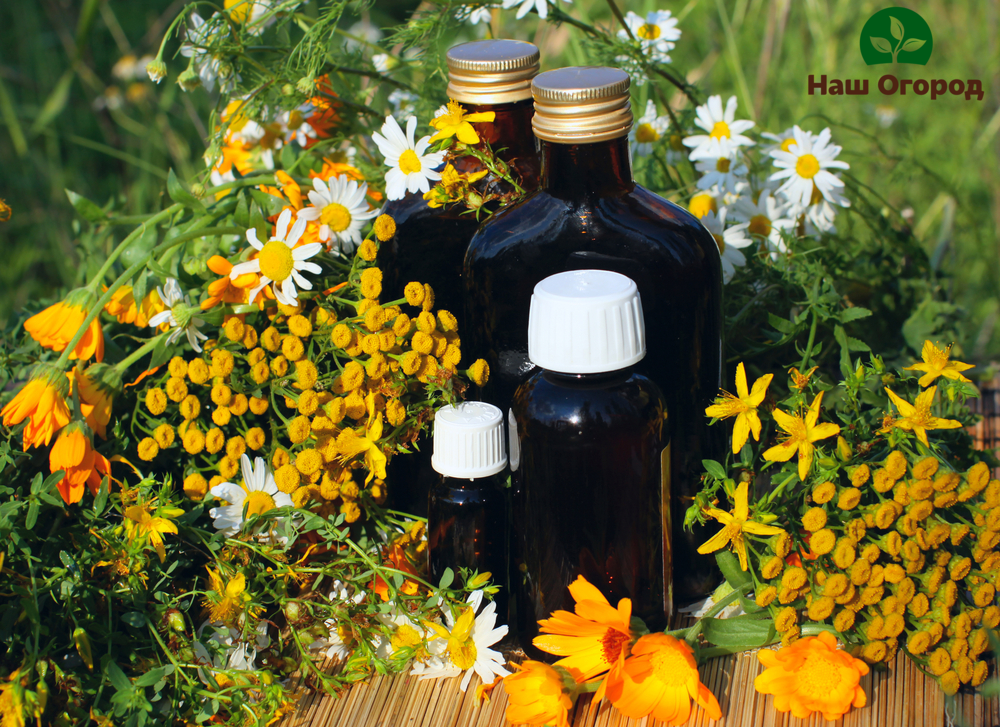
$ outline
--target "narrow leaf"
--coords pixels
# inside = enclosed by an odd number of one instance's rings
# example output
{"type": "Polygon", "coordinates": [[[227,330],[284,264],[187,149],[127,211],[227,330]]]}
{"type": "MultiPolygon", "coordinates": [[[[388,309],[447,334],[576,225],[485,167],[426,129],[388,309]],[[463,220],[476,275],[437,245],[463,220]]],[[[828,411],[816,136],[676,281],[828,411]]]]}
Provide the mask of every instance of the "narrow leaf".
{"type": "Polygon", "coordinates": [[[748,583],[752,580],[751,574],[747,571],[742,570],[737,556],[728,550],[723,550],[716,553],[716,559],[722,573],[727,582],[734,590],[738,589],[748,583]]]}
{"type": "Polygon", "coordinates": [[[68,189],[65,190],[69,200],[79,215],[89,222],[98,222],[106,217],[104,212],[98,205],[86,198],[68,189]]]}
{"type": "Polygon", "coordinates": [[[201,202],[182,185],[172,168],[168,172],[167,185],[168,193],[172,200],[200,213],[204,213],[205,209],[201,202]]]}

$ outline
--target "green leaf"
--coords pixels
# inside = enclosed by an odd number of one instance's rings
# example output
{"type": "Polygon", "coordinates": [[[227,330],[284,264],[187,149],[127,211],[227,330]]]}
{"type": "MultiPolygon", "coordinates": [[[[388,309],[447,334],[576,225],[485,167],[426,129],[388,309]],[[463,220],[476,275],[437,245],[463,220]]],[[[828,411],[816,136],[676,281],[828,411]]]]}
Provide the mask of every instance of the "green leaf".
{"type": "Polygon", "coordinates": [[[96,222],[105,218],[107,214],[97,204],[69,189],[65,189],[67,196],[77,212],[81,217],[90,222],[96,222]]]}
{"type": "Polygon", "coordinates": [[[841,323],[847,324],[853,321],[865,318],[871,316],[872,312],[868,309],[860,306],[856,306],[841,310],[838,317],[841,323]]]}
{"type": "Polygon", "coordinates": [[[103,479],[98,493],[94,500],[93,509],[95,513],[99,515],[102,514],[106,506],[109,494],[110,482],[107,476],[103,478],[103,479]]]}
{"type": "Polygon", "coordinates": [[[171,357],[173,347],[167,344],[166,338],[161,338],[154,348],[151,360],[148,368],[152,369],[162,365],[171,357]]]}
{"type": "Polygon", "coordinates": [[[136,679],[134,683],[136,687],[146,687],[154,685],[164,677],[172,673],[174,668],[173,665],[167,665],[158,668],[152,669],[136,679]]]}
{"type": "Polygon", "coordinates": [[[705,471],[717,480],[726,480],[726,474],[725,470],[721,464],[714,460],[702,460],[702,464],[705,471]]]}
{"type": "Polygon", "coordinates": [[[122,252],[121,259],[125,265],[130,266],[138,262],[150,252],[156,244],[157,240],[157,231],[155,226],[147,226],[136,240],[135,240],[122,252]]]}
{"type": "Polygon", "coordinates": [[[785,334],[789,334],[793,332],[795,328],[794,324],[790,321],[779,317],[771,313],[768,313],[768,320],[770,325],[780,332],[785,334]]]}
{"type": "Polygon", "coordinates": [[[751,582],[752,578],[750,572],[741,570],[738,557],[728,550],[722,550],[716,553],[716,560],[723,575],[729,585],[735,590],[751,582]]]}
{"type": "Polygon", "coordinates": [[[891,45],[887,39],[881,38],[871,37],[870,40],[877,51],[885,53],[891,53],[892,49],[891,45]]]}
{"type": "Polygon", "coordinates": [[[925,40],[913,39],[909,39],[904,42],[901,48],[901,50],[906,52],[915,51],[922,47],[926,42],[925,40]]]}
{"type": "Polygon", "coordinates": [[[47,98],[42,109],[35,119],[30,132],[34,136],[47,126],[53,119],[61,113],[69,99],[69,93],[75,73],[72,67],[64,72],[47,98]]]}
{"type": "Polygon", "coordinates": [[[768,618],[758,618],[754,614],[727,619],[710,618],[702,620],[702,633],[708,642],[716,646],[729,649],[740,650],[762,647],[773,641],[776,635],[772,620],[768,618]]]}
{"type": "Polygon", "coordinates": [[[65,551],[60,551],[59,556],[60,560],[72,574],[78,577],[81,575],[79,567],[74,559],[65,551]]]}
{"type": "Polygon", "coordinates": [[[900,40],[904,37],[904,27],[900,20],[894,16],[890,16],[891,28],[891,34],[895,39],[900,40]]]}
{"type": "Polygon", "coordinates": [[[205,209],[201,202],[183,186],[172,168],[168,171],[167,186],[168,193],[172,200],[185,206],[199,213],[204,213],[205,209]]]}
{"type": "Polygon", "coordinates": [[[439,588],[447,588],[451,585],[454,580],[454,574],[453,570],[449,567],[443,572],[441,578],[439,582],[439,588]]]}
{"type": "Polygon", "coordinates": [[[25,527],[30,530],[33,529],[37,521],[40,506],[37,500],[33,499],[29,502],[29,506],[25,521],[25,527]]]}
{"type": "Polygon", "coordinates": [[[234,220],[237,226],[242,227],[250,227],[249,206],[249,200],[244,191],[240,191],[236,208],[234,214],[234,220]]]}
{"type": "Polygon", "coordinates": [[[282,200],[275,196],[252,188],[250,192],[251,197],[262,207],[268,217],[280,214],[283,208],[284,204],[282,200]]]}
{"type": "Polygon", "coordinates": [[[122,615],[121,620],[127,624],[135,628],[142,628],[146,622],[145,614],[137,611],[132,611],[122,615]]]}
{"type": "Polygon", "coordinates": [[[149,279],[149,274],[148,270],[144,270],[133,283],[132,295],[137,305],[140,303],[145,296],[147,291],[149,279]]]}

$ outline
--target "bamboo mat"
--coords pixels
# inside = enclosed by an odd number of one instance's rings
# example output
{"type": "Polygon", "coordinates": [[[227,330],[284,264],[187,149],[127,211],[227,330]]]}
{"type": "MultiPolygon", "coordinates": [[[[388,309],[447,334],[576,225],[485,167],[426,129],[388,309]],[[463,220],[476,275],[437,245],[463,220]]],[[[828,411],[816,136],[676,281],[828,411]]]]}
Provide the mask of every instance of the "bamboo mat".
{"type": "MultiPolygon", "coordinates": [[[[900,651],[891,670],[872,671],[861,681],[869,703],[833,724],[822,719],[820,714],[804,720],[773,710],[773,697],[757,694],[752,682],[764,669],[753,652],[709,661],[700,667],[701,681],[714,693],[722,708],[723,718],[713,723],[699,708],[694,708],[688,727],[816,727],[832,725],[839,727],[1000,727],[1000,699],[985,699],[977,694],[960,694],[948,701],[938,685],[900,651]]],[[[460,677],[422,681],[406,675],[378,676],[345,690],[338,698],[319,693],[304,693],[295,712],[286,716],[279,727],[504,727],[507,699],[502,686],[494,690],[492,700],[477,707],[473,696],[480,679],[474,676],[466,694],[459,691],[460,677]]],[[[996,450],[1000,445],[1000,376],[981,386],[982,398],[969,401],[970,411],[984,415],[982,420],[969,430],[978,448],[996,450]]],[[[594,703],[591,694],[581,697],[570,717],[572,727],[659,727],[663,723],[650,719],[633,720],[622,716],[608,702],[594,703]]],[[[324,667],[332,673],[338,666],[332,661],[324,667]]],[[[997,678],[995,665],[991,664],[991,679],[997,678]]]]}

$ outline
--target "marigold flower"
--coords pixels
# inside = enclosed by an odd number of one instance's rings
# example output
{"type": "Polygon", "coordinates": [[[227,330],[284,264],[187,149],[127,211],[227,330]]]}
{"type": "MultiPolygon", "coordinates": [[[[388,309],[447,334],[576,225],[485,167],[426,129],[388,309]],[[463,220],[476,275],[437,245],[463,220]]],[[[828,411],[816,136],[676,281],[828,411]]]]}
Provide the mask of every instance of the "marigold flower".
{"type": "Polygon", "coordinates": [[[760,438],[761,424],[756,408],[762,403],[773,374],[766,374],[755,381],[751,390],[748,389],[744,365],[741,361],[737,366],[736,377],[737,396],[722,390],[722,396],[715,399],[715,403],[704,410],[706,416],[723,419],[736,416],[732,438],[733,454],[739,453],[751,432],[757,442],[760,438]]]}
{"type": "Polygon", "coordinates": [[[189,363],[188,370],[188,377],[192,383],[200,385],[205,383],[209,379],[211,375],[210,369],[205,361],[201,359],[195,359],[189,363]]]}
{"type": "Polygon", "coordinates": [[[227,407],[218,407],[213,411],[211,416],[213,423],[220,427],[223,427],[228,425],[231,419],[232,415],[230,411],[227,407]]]}
{"type": "Polygon", "coordinates": [[[84,483],[95,497],[98,492],[104,475],[110,475],[110,462],[103,456],[95,451],[82,425],[75,423],[62,429],[49,454],[50,472],[62,470],[64,475],[57,487],[64,501],[68,504],[79,502],[82,498],[84,483]]]}
{"type": "Polygon", "coordinates": [[[503,679],[504,689],[508,697],[508,704],[505,715],[508,722],[538,725],[553,725],[557,727],[569,727],[568,714],[573,705],[575,693],[567,691],[562,674],[553,667],[542,662],[527,660],[521,664],[512,664],[516,671],[503,679]]]}
{"type": "Polygon", "coordinates": [[[851,482],[854,487],[859,488],[865,483],[867,482],[870,476],[870,467],[866,464],[862,464],[851,473],[851,482]]]}
{"type": "Polygon", "coordinates": [[[853,707],[864,707],[867,701],[859,680],[870,670],[865,663],[850,656],[846,651],[837,648],[836,638],[828,632],[822,632],[816,637],[807,637],[777,651],[763,650],[758,653],[759,660],[767,669],[754,680],[757,692],[775,695],[775,710],[783,712],[791,711],[797,718],[806,718],[819,711],[826,720],[835,720],[843,716],[853,707]]]}
{"type": "Polygon", "coordinates": [[[827,481],[815,486],[812,492],[812,500],[818,504],[824,504],[832,500],[836,493],[837,489],[834,483],[827,481]]]}
{"type": "Polygon", "coordinates": [[[815,532],[825,527],[827,520],[827,513],[823,508],[817,507],[812,507],[802,516],[801,523],[803,528],[809,532],[815,532]]]}
{"type": "Polygon", "coordinates": [[[691,699],[705,710],[707,716],[713,720],[722,717],[721,708],[711,691],[701,683],[691,647],[685,642],[663,633],[653,633],[640,638],[633,647],[631,656],[619,667],[610,672],[605,683],[605,695],[623,715],[636,719],[649,715],[670,725],[683,725],[691,717],[691,699]]]}
{"type": "MultiPolygon", "coordinates": [[[[24,328],[38,344],[57,352],[62,352],[79,330],[95,300],[95,296],[87,290],[79,289],[70,293],[65,300],[48,307],[25,321],[24,328]]],[[[70,355],[70,359],[89,360],[92,356],[99,362],[103,361],[104,343],[100,320],[98,315],[92,320],[83,336],[77,343],[70,355]]]]}
{"type": "Polygon", "coordinates": [[[183,482],[183,489],[186,495],[191,499],[197,502],[202,500],[208,492],[208,483],[204,476],[199,473],[193,473],[185,478],[183,482]]]}
{"type": "Polygon", "coordinates": [[[265,398],[250,397],[249,402],[249,408],[252,413],[259,416],[265,414],[269,406],[269,400],[265,398]]]}
{"type": "Polygon", "coordinates": [[[579,682],[588,680],[610,669],[618,660],[619,653],[628,654],[634,635],[630,628],[631,599],[620,599],[617,609],[612,607],[601,591],[580,576],[568,588],[575,602],[575,613],[557,609],[549,618],[538,621],[541,634],[533,640],[533,644],[543,651],[564,657],[555,663],[564,668],[579,682]]]}
{"type": "Polygon", "coordinates": [[[404,296],[408,304],[415,307],[420,307],[425,299],[426,289],[424,285],[418,282],[409,282],[404,288],[404,296]]]}
{"type": "Polygon", "coordinates": [[[139,443],[137,449],[139,458],[145,461],[152,461],[159,453],[159,446],[155,440],[151,437],[144,437],[139,443]]]}
{"type": "Polygon", "coordinates": [[[182,445],[187,453],[192,454],[198,454],[205,449],[206,441],[205,435],[195,427],[189,427],[182,436],[182,445]]]}
{"type": "Polygon", "coordinates": [[[819,392],[804,416],[794,417],[776,408],[772,414],[776,422],[788,435],[784,441],[770,448],[763,453],[764,460],[773,461],[787,461],[798,452],[798,472],[800,479],[805,480],[811,467],[814,450],[814,442],[836,435],[841,431],[839,425],[828,423],[817,424],[822,400],[823,392],[819,392]]]}
{"type": "Polygon", "coordinates": [[[748,494],[749,486],[747,482],[741,482],[734,495],[734,509],[730,514],[713,507],[704,509],[705,514],[717,520],[726,527],[698,548],[699,553],[706,554],[720,549],[728,544],[738,556],[742,570],[747,570],[748,566],[744,537],[744,533],[755,535],[774,535],[784,531],[776,526],[766,525],[749,520],[748,494]]]}
{"type": "Polygon", "coordinates": [[[27,418],[29,420],[23,431],[24,449],[49,444],[53,435],[68,424],[70,420],[69,410],[64,398],[68,387],[66,379],[59,373],[48,373],[31,379],[0,412],[4,426],[9,427],[18,424],[27,418]]]}

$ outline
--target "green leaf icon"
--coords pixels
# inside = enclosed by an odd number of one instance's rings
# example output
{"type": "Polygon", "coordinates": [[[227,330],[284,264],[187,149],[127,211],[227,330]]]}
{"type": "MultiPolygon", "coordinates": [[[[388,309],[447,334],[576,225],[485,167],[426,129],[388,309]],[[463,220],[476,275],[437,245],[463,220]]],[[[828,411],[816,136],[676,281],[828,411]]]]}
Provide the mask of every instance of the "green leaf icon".
{"type": "Polygon", "coordinates": [[[891,45],[888,40],[883,38],[871,37],[871,42],[877,51],[887,53],[891,53],[892,49],[891,45]]]}
{"type": "Polygon", "coordinates": [[[901,49],[903,51],[913,51],[917,50],[923,46],[927,42],[925,40],[913,39],[909,39],[904,42],[901,49]]]}
{"type": "Polygon", "coordinates": [[[901,40],[904,36],[904,25],[895,17],[890,15],[891,27],[891,35],[898,40],[901,40]]]}

